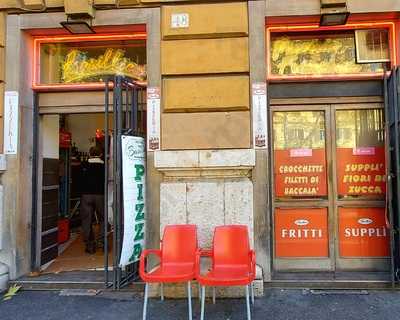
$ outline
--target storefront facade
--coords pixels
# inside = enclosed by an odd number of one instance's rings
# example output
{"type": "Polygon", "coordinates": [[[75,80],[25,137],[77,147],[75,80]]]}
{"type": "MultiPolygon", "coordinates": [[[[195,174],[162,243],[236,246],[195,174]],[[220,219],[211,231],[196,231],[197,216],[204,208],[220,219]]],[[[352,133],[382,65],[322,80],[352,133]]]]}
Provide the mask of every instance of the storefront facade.
{"type": "MultiPolygon", "coordinates": [[[[99,1],[71,9],[66,1],[42,1],[37,1],[36,7],[28,4],[23,9],[38,10],[45,8],[46,12],[22,12],[21,7],[12,1],[2,7],[0,42],[5,72],[1,84],[6,92],[15,91],[19,93],[19,136],[17,153],[4,155],[5,165],[1,180],[4,189],[2,219],[0,225],[0,262],[6,265],[11,280],[30,272],[39,253],[32,252],[31,241],[32,208],[35,200],[31,183],[35,156],[32,134],[35,124],[34,97],[38,97],[38,116],[67,113],[99,112],[104,105],[104,88],[94,82],[81,84],[82,68],[70,68],[68,73],[37,73],[45,63],[48,70],[57,69],[59,61],[37,57],[37,44],[73,43],[99,41],[99,46],[115,48],[119,45],[132,46],[133,38],[145,42],[145,60],[139,64],[145,66],[147,93],[147,186],[146,247],[157,247],[165,224],[192,223],[198,225],[200,246],[210,247],[214,226],[228,224],[248,224],[252,243],[257,253],[258,288],[262,288],[264,282],[305,279],[313,272],[332,274],[351,272],[387,273],[391,270],[390,227],[387,220],[385,155],[384,72],[399,64],[400,2],[393,0],[379,2],[348,0],[346,10],[349,14],[346,24],[320,27],[321,1],[265,1],[171,4],[146,0],[139,4],[132,1],[99,1]],[[87,14],[94,6],[97,10],[90,20],[95,33],[91,35],[68,35],[60,25],[68,12],[87,14]]],[[[37,150],[38,164],[45,156],[43,147],[48,143],[44,135],[37,150]]]]}

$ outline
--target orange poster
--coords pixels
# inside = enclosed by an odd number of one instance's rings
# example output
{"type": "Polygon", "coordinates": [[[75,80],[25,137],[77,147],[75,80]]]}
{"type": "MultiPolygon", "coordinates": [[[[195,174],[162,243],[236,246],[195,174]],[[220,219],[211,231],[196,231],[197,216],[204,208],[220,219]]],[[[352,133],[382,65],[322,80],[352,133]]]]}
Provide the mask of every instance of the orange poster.
{"type": "Polygon", "coordinates": [[[337,164],[338,192],[340,196],[353,196],[367,195],[382,196],[386,193],[385,170],[385,152],[384,147],[365,147],[361,148],[337,148],[337,164]]]}
{"type": "Polygon", "coordinates": [[[328,231],[327,208],[321,208],[287,209],[276,208],[275,213],[275,253],[276,257],[284,258],[287,257],[329,257],[328,244],[328,231]]]}
{"type": "Polygon", "coordinates": [[[385,208],[339,208],[339,249],[341,257],[385,257],[390,255],[389,246],[389,231],[386,226],[385,219],[385,208]]]}
{"type": "Polygon", "coordinates": [[[322,149],[299,149],[275,150],[275,192],[277,197],[302,197],[327,196],[326,168],[326,162],[325,149],[321,148],[322,149]]]}

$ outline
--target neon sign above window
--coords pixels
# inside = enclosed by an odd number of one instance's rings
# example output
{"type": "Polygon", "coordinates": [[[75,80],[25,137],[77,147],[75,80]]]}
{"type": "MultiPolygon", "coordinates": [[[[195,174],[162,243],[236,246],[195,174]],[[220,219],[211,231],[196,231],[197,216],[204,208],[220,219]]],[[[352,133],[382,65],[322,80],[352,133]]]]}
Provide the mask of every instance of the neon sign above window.
{"type": "Polygon", "coordinates": [[[146,34],[117,35],[70,36],[60,37],[39,38],[34,40],[36,66],[34,69],[34,78],[33,89],[68,89],[88,87],[93,88],[104,86],[104,81],[106,77],[116,75],[123,75],[131,78],[140,84],[146,84],[146,34]]]}

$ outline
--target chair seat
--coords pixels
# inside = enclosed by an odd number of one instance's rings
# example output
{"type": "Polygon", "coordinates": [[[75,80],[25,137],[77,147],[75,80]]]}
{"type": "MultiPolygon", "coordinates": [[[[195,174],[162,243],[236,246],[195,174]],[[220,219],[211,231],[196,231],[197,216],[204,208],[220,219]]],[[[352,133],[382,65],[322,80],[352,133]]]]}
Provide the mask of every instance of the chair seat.
{"type": "Polygon", "coordinates": [[[244,265],[245,266],[219,266],[213,269],[204,275],[198,275],[197,279],[201,285],[212,286],[224,286],[247,285],[251,283],[252,281],[248,266],[244,265]]]}
{"type": "Polygon", "coordinates": [[[178,264],[163,264],[158,267],[152,271],[146,274],[145,279],[142,279],[148,282],[170,283],[179,282],[185,282],[193,280],[195,277],[195,267],[194,263],[180,263],[178,264]]]}

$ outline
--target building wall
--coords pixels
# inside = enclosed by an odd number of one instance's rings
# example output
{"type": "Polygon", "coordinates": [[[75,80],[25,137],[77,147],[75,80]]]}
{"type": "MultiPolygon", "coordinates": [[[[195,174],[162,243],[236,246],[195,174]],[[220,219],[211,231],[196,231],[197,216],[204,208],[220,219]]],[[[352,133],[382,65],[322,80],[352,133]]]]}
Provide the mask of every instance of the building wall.
{"type": "MultiPolygon", "coordinates": [[[[142,7],[122,10],[101,10],[105,8],[116,8],[116,0],[94,0],[93,4],[96,9],[94,25],[116,25],[146,23],[148,36],[147,50],[148,70],[148,86],[161,88],[162,96],[161,129],[161,150],[147,153],[148,187],[147,247],[157,247],[164,225],[171,223],[196,223],[199,228],[201,246],[210,246],[213,227],[220,224],[241,223],[248,225],[257,255],[258,264],[263,268],[264,280],[269,280],[271,275],[271,258],[269,196],[269,149],[254,149],[252,143],[252,106],[250,90],[252,83],[266,82],[265,18],[271,16],[320,15],[319,0],[277,1],[272,0],[205,3],[186,1],[122,0],[118,2],[120,7],[142,7]],[[187,12],[190,17],[189,27],[171,28],[171,16],[187,12]],[[155,6],[146,10],[143,6],[155,6]]],[[[6,0],[0,2],[0,9],[9,9],[7,38],[5,42],[5,12],[0,14],[0,102],[4,83],[7,90],[18,90],[21,95],[21,141],[18,156],[7,156],[8,170],[0,179],[5,188],[3,228],[3,250],[0,250],[0,261],[12,266],[12,278],[29,271],[30,247],[30,198],[29,181],[32,168],[30,162],[32,154],[32,93],[30,86],[29,74],[31,59],[27,54],[31,39],[23,30],[38,28],[56,28],[65,18],[63,0],[30,1],[31,9],[41,8],[43,4],[57,13],[33,13],[18,15],[10,13],[20,13],[21,1],[6,0]],[[1,62],[5,45],[7,63],[1,62]],[[1,72],[6,64],[6,78],[1,72]]],[[[400,2],[396,0],[348,0],[348,8],[352,13],[400,11],[400,2]]],[[[73,0],[73,10],[92,11],[86,0],[73,0]]]]}

